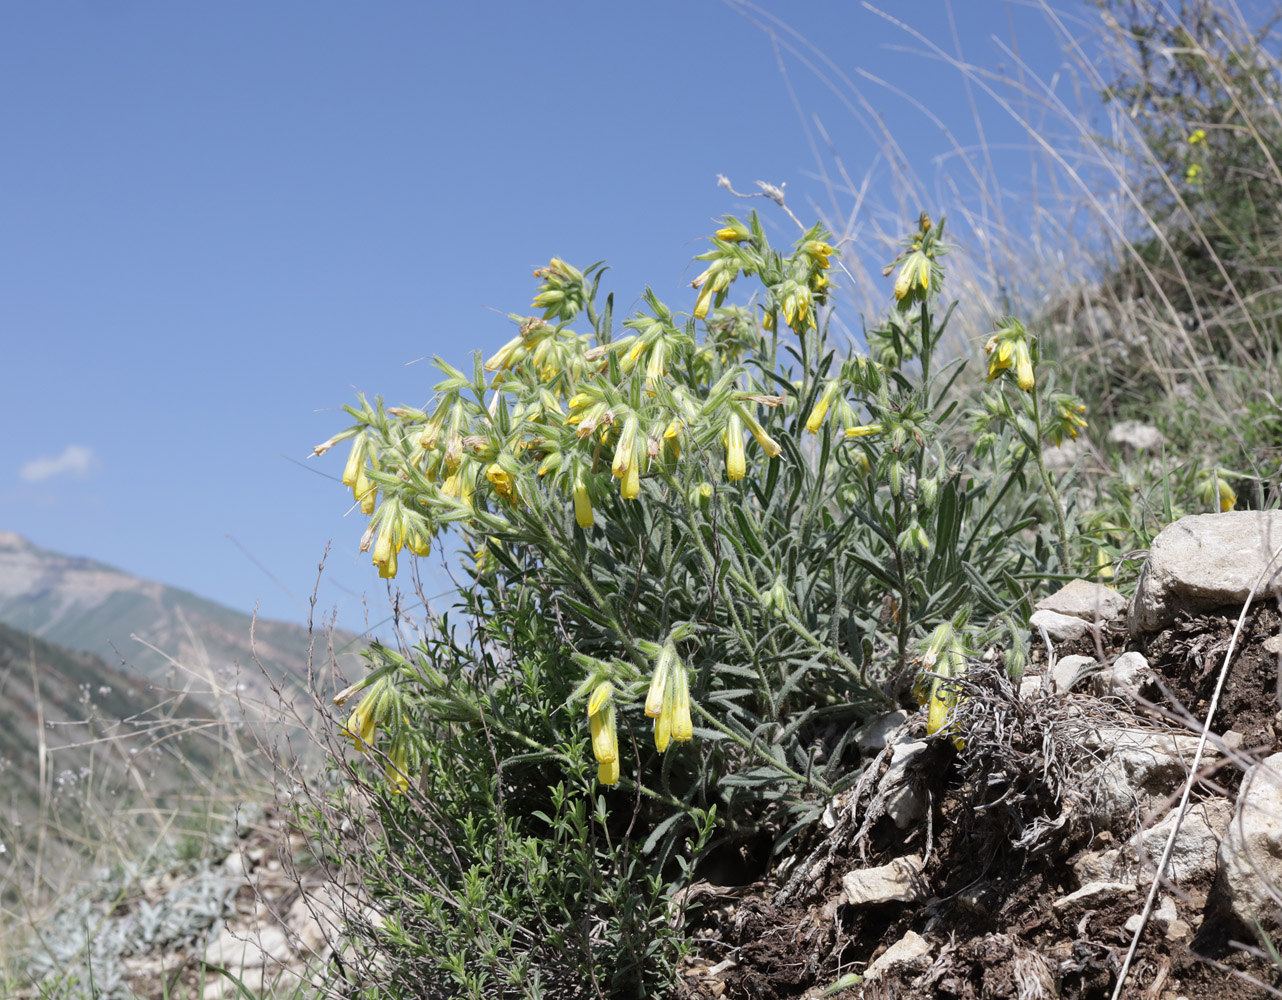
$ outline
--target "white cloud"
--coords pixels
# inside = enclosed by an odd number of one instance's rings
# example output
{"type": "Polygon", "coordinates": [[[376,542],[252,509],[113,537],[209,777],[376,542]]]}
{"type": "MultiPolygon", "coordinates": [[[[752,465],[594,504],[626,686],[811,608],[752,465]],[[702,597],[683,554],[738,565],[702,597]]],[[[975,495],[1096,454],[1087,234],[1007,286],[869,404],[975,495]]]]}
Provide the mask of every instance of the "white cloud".
{"type": "Polygon", "coordinates": [[[54,457],[43,456],[22,464],[18,474],[20,479],[25,482],[39,482],[60,475],[86,476],[97,466],[98,460],[91,448],[87,446],[73,444],[67,446],[60,456],[54,457]]]}

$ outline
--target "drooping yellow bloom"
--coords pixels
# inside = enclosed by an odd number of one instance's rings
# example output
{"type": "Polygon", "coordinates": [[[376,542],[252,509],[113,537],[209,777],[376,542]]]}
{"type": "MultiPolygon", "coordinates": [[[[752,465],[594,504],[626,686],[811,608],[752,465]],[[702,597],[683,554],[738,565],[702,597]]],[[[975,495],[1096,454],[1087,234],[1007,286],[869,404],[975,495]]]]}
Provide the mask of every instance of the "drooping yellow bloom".
{"type": "Polygon", "coordinates": [[[594,523],[593,509],[587,488],[581,477],[577,478],[572,489],[573,499],[576,521],[579,527],[585,529],[592,527],[594,523]]]}
{"type": "Polygon", "coordinates": [[[874,435],[882,432],[883,426],[879,423],[873,424],[859,425],[846,428],[844,433],[847,438],[856,438],[874,435]]]}
{"type": "Polygon", "coordinates": [[[394,531],[394,524],[398,517],[396,512],[392,511],[385,516],[377,535],[372,554],[372,562],[379,570],[380,578],[393,578],[396,573],[397,561],[396,557],[399,546],[399,542],[394,531]]]}
{"type": "MultiPolygon", "coordinates": [[[[966,673],[965,648],[950,622],[944,622],[935,629],[922,656],[922,673],[914,690],[919,702],[928,706],[927,736],[947,731],[950,724],[950,714],[959,701],[959,691],[955,680],[966,673]]],[[[953,741],[959,749],[964,745],[959,736],[954,736],[953,741]]]]}
{"type": "Polygon", "coordinates": [[[1015,319],[1009,319],[986,341],[985,350],[989,356],[988,382],[994,380],[1004,371],[1010,370],[1014,372],[1020,389],[1027,392],[1033,390],[1035,383],[1034,367],[1031,356],[1030,337],[1022,323],[1015,319]]]}
{"type": "Polygon", "coordinates": [[[1201,128],[1197,128],[1191,134],[1188,141],[1192,145],[1205,144],[1206,138],[1206,134],[1205,130],[1201,128]]]}
{"type": "Polygon", "coordinates": [[[780,445],[768,434],[758,420],[746,409],[736,408],[744,424],[762,449],[771,458],[778,456],[782,450],[780,445]]]}
{"type": "Polygon", "coordinates": [[[671,736],[673,740],[683,742],[691,740],[693,735],[688,674],[686,667],[680,660],[675,660],[672,668],[671,701],[671,736]]]}
{"type": "Polygon", "coordinates": [[[617,783],[619,776],[619,753],[613,696],[613,685],[608,681],[602,681],[594,690],[588,701],[589,724],[594,756],[598,763],[598,780],[605,785],[617,783]]]}
{"type": "Polygon", "coordinates": [[[356,485],[364,459],[365,443],[363,437],[358,436],[353,443],[347,459],[341,481],[345,486],[352,487],[356,485]]]}
{"type": "Polygon", "coordinates": [[[407,755],[403,740],[399,740],[394,743],[389,756],[389,761],[384,771],[386,779],[390,786],[391,795],[404,795],[408,790],[409,784],[407,755]]]}
{"type": "Polygon", "coordinates": [[[726,443],[727,455],[726,460],[727,476],[730,481],[741,479],[746,475],[746,458],[744,446],[742,422],[738,414],[733,412],[728,417],[726,432],[726,443]]]}
{"type": "Polygon", "coordinates": [[[361,464],[357,471],[356,479],[353,488],[354,499],[359,502],[362,513],[368,515],[373,514],[377,504],[377,486],[370,481],[366,475],[364,464],[361,464]]]}
{"type": "Polygon", "coordinates": [[[835,252],[833,247],[824,241],[816,240],[810,240],[803,245],[802,250],[809,257],[822,269],[828,269],[830,265],[830,257],[835,252]]]}
{"type": "Polygon", "coordinates": [[[491,464],[486,471],[486,477],[493,486],[500,497],[511,500],[513,488],[511,477],[498,462],[491,464]]]}
{"type": "Polygon", "coordinates": [[[484,367],[486,371],[494,372],[505,369],[511,366],[519,351],[523,348],[526,339],[525,335],[521,334],[507,342],[502,348],[485,363],[484,367]]]}
{"type": "Polygon", "coordinates": [[[901,265],[894,287],[895,298],[900,302],[924,299],[929,289],[931,273],[931,261],[928,255],[920,249],[915,249],[906,256],[901,265]]]}
{"type": "Polygon", "coordinates": [[[351,714],[343,732],[352,742],[354,749],[362,753],[368,754],[372,748],[377,733],[377,718],[375,711],[377,699],[371,691],[362,700],[351,714]]]}
{"type": "Polygon", "coordinates": [[[1203,475],[1198,484],[1198,497],[1206,506],[1217,505],[1220,512],[1226,512],[1234,509],[1236,502],[1236,495],[1222,473],[1215,469],[1211,473],[1203,475]]]}
{"type": "Polygon", "coordinates": [[[618,440],[616,444],[611,468],[612,474],[615,478],[623,479],[631,466],[636,462],[635,448],[638,429],[638,418],[634,415],[629,415],[625,420],[618,440]]]}
{"type": "Polygon", "coordinates": [[[827,415],[833,401],[841,387],[840,380],[833,380],[827,384],[815,404],[805,424],[805,430],[812,434],[817,434],[827,415]]]}
{"type": "Polygon", "coordinates": [[[807,287],[789,279],[782,285],[783,293],[783,298],[780,306],[787,324],[799,333],[810,323],[811,292],[807,287]]]}
{"type": "Polygon", "coordinates": [[[421,557],[429,556],[431,552],[431,544],[430,539],[422,534],[416,529],[409,527],[405,533],[405,546],[415,555],[421,557]]]}

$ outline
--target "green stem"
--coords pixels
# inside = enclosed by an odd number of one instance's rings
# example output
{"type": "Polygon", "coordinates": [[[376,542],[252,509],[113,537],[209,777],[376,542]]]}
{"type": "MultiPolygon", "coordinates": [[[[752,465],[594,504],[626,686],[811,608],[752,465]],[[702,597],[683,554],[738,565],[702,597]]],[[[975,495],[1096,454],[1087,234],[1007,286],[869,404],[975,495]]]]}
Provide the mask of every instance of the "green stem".
{"type": "Polygon", "coordinates": [[[750,753],[779,770],[786,775],[804,786],[812,786],[825,796],[831,793],[831,788],[825,783],[813,777],[808,778],[791,768],[783,761],[766,752],[758,741],[746,739],[727,727],[696,702],[692,701],[691,707],[700,717],[728,738],[750,753]]]}
{"type": "Polygon", "coordinates": [[[1042,483],[1050,498],[1055,516],[1058,552],[1061,572],[1068,572],[1069,564],[1067,556],[1068,542],[1066,526],[1059,494],[1046,466],[1041,442],[1043,438],[1043,430],[1040,414],[1040,394],[1035,387],[1031,393],[1035,435],[1035,439],[1029,444],[1035,456],[1042,483]]]}

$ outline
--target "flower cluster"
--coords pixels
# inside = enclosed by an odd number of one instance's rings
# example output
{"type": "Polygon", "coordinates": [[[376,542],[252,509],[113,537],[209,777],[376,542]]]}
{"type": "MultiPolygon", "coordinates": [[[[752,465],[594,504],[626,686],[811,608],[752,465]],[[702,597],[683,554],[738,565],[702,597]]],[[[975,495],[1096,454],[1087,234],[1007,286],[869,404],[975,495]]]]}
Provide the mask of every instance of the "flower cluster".
{"type": "Polygon", "coordinates": [[[406,725],[407,717],[402,695],[385,670],[369,675],[341,692],[332,699],[335,705],[341,707],[353,696],[359,693],[363,696],[351,713],[342,731],[359,753],[373,757],[376,751],[377,736],[380,726],[392,729],[391,737],[385,752],[384,775],[392,794],[399,795],[408,791],[411,753],[410,736],[406,725]]]}
{"type": "Polygon", "coordinates": [[[645,714],[654,720],[654,740],[656,748],[662,754],[673,740],[683,742],[691,740],[693,735],[688,674],[687,669],[677,654],[674,642],[670,638],[662,647],[658,656],[645,702],[645,714]]]}
{"type": "Polygon", "coordinates": [[[741,321],[752,316],[740,309],[728,327],[714,310],[736,277],[754,273],[766,281],[774,307],[799,329],[814,322],[813,308],[827,286],[826,273],[836,252],[817,227],[805,234],[786,258],[771,250],[755,216],[746,224],[730,217],[714,236],[690,320],[682,320],[649,291],[642,309],[624,321],[623,337],[578,334],[569,324],[583,313],[600,329],[587,286],[599,279],[599,264],[583,272],[557,257],[534,273],[542,282],[533,304],[543,317],[513,317],[519,332],[469,376],[438,358],[434,364],[443,373],[432,408],[384,407],[380,400],[346,408],[359,422],[314,450],[320,455],[340,441],[352,439],[342,479],[370,521],[361,545],[385,579],[397,576],[400,552],[428,555],[433,538],[450,523],[493,531],[530,504],[535,491],[562,495],[581,531],[595,527],[605,491],[613,480],[623,500],[638,500],[648,479],[672,482],[688,446],[721,445],[726,480],[733,482],[747,476],[749,437],[770,459],[781,455],[781,446],[767,427],[768,415],[785,397],[768,393],[737,359],[748,337],[763,337],[760,326],[746,332],[741,321]],[[691,336],[698,318],[718,333],[699,346],[691,336]]]}
{"type": "Polygon", "coordinates": [[[894,286],[894,296],[900,308],[906,310],[926,300],[930,293],[933,281],[937,292],[943,276],[943,271],[937,260],[947,253],[947,248],[941,241],[941,232],[933,226],[929,215],[924,212],[920,216],[917,232],[909,236],[904,244],[905,249],[883,270],[887,276],[897,265],[899,269],[894,286]]]}
{"type": "Polygon", "coordinates": [[[988,380],[992,381],[1004,372],[1013,373],[1021,390],[1031,392],[1035,386],[1033,353],[1034,339],[1019,320],[1008,317],[985,343],[985,350],[989,356],[988,380]]]}

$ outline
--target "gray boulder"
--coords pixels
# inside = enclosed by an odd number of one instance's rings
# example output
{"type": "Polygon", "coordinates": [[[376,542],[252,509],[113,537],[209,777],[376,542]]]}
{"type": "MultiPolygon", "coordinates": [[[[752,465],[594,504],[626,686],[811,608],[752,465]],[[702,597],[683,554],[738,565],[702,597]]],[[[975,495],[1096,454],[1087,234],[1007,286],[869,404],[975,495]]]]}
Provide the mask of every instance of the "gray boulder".
{"type": "MultiPolygon", "coordinates": [[[[1132,636],[1155,632],[1170,624],[1181,611],[1196,612],[1245,601],[1258,577],[1282,544],[1282,511],[1234,511],[1185,517],[1162,530],[1153,543],[1129,610],[1128,626],[1132,636]]],[[[1282,585],[1282,558],[1275,560],[1256,593],[1257,600],[1269,597],[1275,587],[1282,585]]]]}

